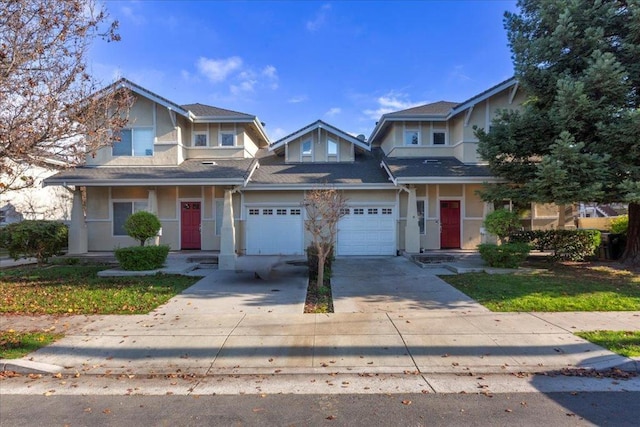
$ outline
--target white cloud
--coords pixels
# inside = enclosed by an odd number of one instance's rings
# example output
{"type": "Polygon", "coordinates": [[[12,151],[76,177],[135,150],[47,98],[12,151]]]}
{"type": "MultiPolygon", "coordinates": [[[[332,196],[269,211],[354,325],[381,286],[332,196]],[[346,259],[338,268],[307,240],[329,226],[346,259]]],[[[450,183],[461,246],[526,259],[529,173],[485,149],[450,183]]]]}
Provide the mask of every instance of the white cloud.
{"type": "Polygon", "coordinates": [[[325,114],[325,116],[330,117],[336,116],[337,115],[341,113],[341,108],[337,107],[332,107],[334,108],[330,108],[325,114]]]}
{"type": "Polygon", "coordinates": [[[272,65],[268,65],[262,69],[261,75],[267,79],[267,84],[271,90],[276,90],[279,86],[279,79],[276,67],[272,65]]]}
{"type": "Polygon", "coordinates": [[[381,96],[376,99],[378,106],[374,109],[368,109],[364,110],[364,114],[370,118],[375,120],[379,119],[382,115],[392,112],[406,109],[420,105],[425,104],[427,101],[411,101],[408,94],[395,91],[391,91],[386,94],[381,96]]]}
{"type": "Polygon", "coordinates": [[[331,9],[331,4],[325,4],[316,12],[316,16],[313,20],[307,21],[306,26],[307,30],[314,32],[318,30],[325,24],[328,14],[331,9]]]}
{"type": "Polygon", "coordinates": [[[268,132],[271,142],[276,141],[280,139],[288,134],[288,132],[282,128],[277,127],[279,128],[274,128],[272,132],[268,132]]]}
{"type": "Polygon", "coordinates": [[[458,82],[465,81],[470,81],[471,77],[467,75],[464,71],[464,66],[460,65],[456,65],[453,69],[449,74],[448,79],[450,81],[458,82]]]}
{"type": "Polygon", "coordinates": [[[122,15],[127,19],[136,25],[141,25],[145,23],[146,21],[144,15],[140,14],[137,14],[131,7],[127,6],[124,6],[120,8],[122,15]]]}
{"type": "Polygon", "coordinates": [[[212,82],[217,83],[226,80],[229,75],[242,67],[243,62],[241,58],[237,56],[224,59],[211,59],[203,57],[200,57],[197,63],[197,67],[198,71],[207,77],[212,82]]]}
{"type": "Polygon", "coordinates": [[[309,99],[307,95],[299,95],[290,98],[286,101],[289,103],[293,103],[294,104],[303,102],[309,99]]]}

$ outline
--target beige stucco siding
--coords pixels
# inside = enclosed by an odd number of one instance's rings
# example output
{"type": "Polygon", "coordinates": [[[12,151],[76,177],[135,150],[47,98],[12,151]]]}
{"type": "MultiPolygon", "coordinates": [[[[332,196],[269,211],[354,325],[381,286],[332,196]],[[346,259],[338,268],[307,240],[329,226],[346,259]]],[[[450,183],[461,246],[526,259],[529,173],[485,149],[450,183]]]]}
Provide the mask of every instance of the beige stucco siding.
{"type": "Polygon", "coordinates": [[[88,187],[86,190],[86,216],[88,220],[98,219],[97,220],[110,218],[109,200],[109,188],[103,187],[88,187]]]}
{"type": "Polygon", "coordinates": [[[289,142],[286,151],[286,162],[294,163],[303,161],[324,162],[350,162],[354,161],[354,147],[352,143],[324,129],[320,128],[307,133],[289,142]],[[311,158],[301,156],[302,147],[302,143],[310,139],[312,142],[312,154],[311,158]],[[328,151],[328,142],[329,138],[338,144],[338,156],[329,156],[328,151]]]}
{"type": "Polygon", "coordinates": [[[476,193],[476,191],[483,189],[481,185],[476,185],[467,184],[465,187],[465,212],[464,214],[466,218],[482,218],[484,213],[484,203],[476,193]]]}

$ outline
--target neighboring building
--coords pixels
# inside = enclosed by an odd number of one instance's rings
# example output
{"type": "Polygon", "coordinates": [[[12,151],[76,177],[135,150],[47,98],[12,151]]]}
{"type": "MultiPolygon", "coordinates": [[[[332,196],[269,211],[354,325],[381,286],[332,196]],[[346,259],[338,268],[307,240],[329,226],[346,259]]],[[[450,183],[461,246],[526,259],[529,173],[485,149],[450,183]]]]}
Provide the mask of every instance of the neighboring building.
{"type": "MultiPolygon", "coordinates": [[[[19,190],[10,190],[0,194],[0,212],[10,206],[3,223],[3,214],[0,213],[0,224],[25,220],[49,220],[66,221],[70,220],[72,193],[63,187],[42,187],[45,179],[55,174],[61,169],[67,167],[66,163],[52,159],[45,159],[43,163],[50,167],[31,166],[23,172],[33,179],[33,185],[19,190]]],[[[6,179],[0,175],[0,179],[6,179]]]]}
{"type": "Polygon", "coordinates": [[[8,203],[1,207],[0,208],[0,226],[8,225],[12,223],[21,222],[23,219],[23,215],[17,211],[15,207],[10,203],[8,203]]]}
{"type": "Polygon", "coordinates": [[[492,208],[476,195],[483,182],[497,182],[478,158],[473,126],[488,128],[491,119],[499,108],[516,108],[524,98],[515,79],[510,79],[462,103],[443,101],[383,115],[367,142],[319,120],[271,144],[261,123],[255,116],[200,104],[178,105],[123,78],[114,84],[129,88],[137,99],[131,111],[131,127],[123,130],[120,141],[102,149],[82,167],[62,172],[46,180],[46,185],[63,185],[86,189],[86,208],[84,212],[80,192],[76,191],[70,238],[70,252],[103,251],[134,244],[122,228],[127,216],[138,210],[148,210],[157,214],[162,223],[161,243],[169,244],[173,250],[220,250],[220,268],[232,268],[235,254],[302,254],[310,241],[304,230],[305,211],[301,204],[307,190],[328,186],[344,191],[349,204],[346,215],[340,222],[336,249],[337,255],[392,255],[402,251],[414,253],[424,249],[475,249],[482,239],[482,220],[492,208]]]}

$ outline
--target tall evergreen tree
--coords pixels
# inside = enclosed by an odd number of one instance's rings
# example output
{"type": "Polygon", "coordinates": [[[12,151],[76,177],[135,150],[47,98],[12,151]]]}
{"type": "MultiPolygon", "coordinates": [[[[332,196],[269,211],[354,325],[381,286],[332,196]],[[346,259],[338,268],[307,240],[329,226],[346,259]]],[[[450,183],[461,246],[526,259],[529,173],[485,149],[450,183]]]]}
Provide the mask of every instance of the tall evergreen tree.
{"type": "Polygon", "coordinates": [[[495,175],[506,179],[510,183],[487,186],[483,196],[487,201],[508,198],[523,202],[554,202],[560,204],[584,201],[629,203],[628,243],[622,260],[630,264],[640,265],[640,0],[518,0],[519,13],[506,12],[504,21],[519,84],[528,96],[520,111],[501,111],[492,123],[491,130],[478,129],[479,151],[495,175]]]}

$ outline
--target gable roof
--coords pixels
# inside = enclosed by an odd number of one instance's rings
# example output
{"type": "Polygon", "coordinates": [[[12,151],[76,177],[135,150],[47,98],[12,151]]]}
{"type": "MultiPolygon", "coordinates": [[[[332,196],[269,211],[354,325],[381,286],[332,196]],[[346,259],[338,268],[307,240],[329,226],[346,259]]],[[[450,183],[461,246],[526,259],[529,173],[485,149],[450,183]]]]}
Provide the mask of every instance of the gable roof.
{"type": "Polygon", "coordinates": [[[511,77],[472,97],[464,101],[459,103],[447,101],[440,101],[390,113],[384,114],[376,124],[369,139],[371,145],[379,135],[384,132],[389,122],[409,120],[430,120],[445,121],[478,103],[485,100],[498,93],[512,86],[516,86],[517,90],[518,81],[516,77],[511,77]]]}
{"type": "Polygon", "coordinates": [[[306,134],[318,129],[324,129],[336,135],[337,136],[350,142],[366,151],[370,151],[370,146],[366,142],[351,135],[321,120],[318,120],[276,141],[269,146],[269,151],[273,151],[306,134]]]}
{"type": "Polygon", "coordinates": [[[189,118],[189,112],[177,104],[136,84],[125,78],[122,78],[117,81],[95,93],[94,96],[100,97],[101,93],[107,92],[112,90],[116,90],[120,88],[126,88],[139,95],[152,100],[157,103],[162,105],[168,109],[180,114],[185,117],[189,118]]]}
{"type": "Polygon", "coordinates": [[[418,115],[433,116],[447,116],[456,105],[460,104],[457,102],[443,101],[436,102],[415,107],[386,114],[387,117],[412,116],[418,115]]]}
{"type": "Polygon", "coordinates": [[[191,112],[193,116],[198,118],[219,119],[247,119],[252,120],[257,117],[249,114],[248,114],[199,103],[192,104],[188,104],[182,105],[182,108],[191,112]]]}

